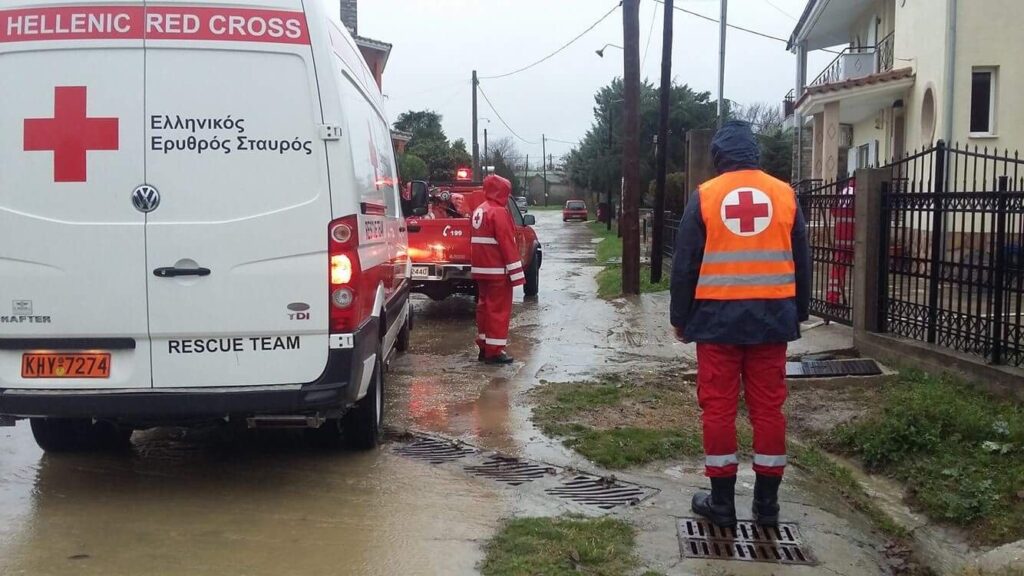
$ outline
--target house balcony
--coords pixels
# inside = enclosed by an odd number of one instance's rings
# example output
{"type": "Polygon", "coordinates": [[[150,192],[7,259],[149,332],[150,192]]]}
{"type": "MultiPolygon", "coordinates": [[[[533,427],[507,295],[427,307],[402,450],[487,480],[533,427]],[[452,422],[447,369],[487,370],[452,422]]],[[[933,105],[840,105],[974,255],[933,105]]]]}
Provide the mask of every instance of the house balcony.
{"type": "Polygon", "coordinates": [[[890,33],[875,46],[865,47],[849,47],[840,52],[830,65],[825,68],[808,86],[819,86],[843,82],[889,71],[893,69],[894,59],[894,34],[890,33]]]}

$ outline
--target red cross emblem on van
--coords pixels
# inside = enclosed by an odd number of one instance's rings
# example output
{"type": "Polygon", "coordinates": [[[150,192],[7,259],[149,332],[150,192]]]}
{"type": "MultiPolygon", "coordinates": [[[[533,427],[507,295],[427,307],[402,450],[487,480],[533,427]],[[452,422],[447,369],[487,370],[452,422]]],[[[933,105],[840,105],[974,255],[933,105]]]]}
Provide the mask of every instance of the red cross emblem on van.
{"type": "Polygon", "coordinates": [[[59,86],[54,88],[54,118],[30,118],[24,120],[24,151],[53,151],[53,173],[55,182],[85,182],[87,178],[87,153],[91,150],[119,150],[119,118],[90,118],[87,114],[87,86],[59,86]]]}

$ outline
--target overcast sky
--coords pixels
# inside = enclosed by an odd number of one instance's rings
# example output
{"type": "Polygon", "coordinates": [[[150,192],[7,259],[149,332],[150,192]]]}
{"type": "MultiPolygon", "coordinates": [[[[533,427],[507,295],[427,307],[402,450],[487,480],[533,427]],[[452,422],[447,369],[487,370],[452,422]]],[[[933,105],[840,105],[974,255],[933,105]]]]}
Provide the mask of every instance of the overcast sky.
{"type": "MultiPolygon", "coordinates": [[[[622,45],[622,11],[617,10],[573,45],[538,66],[506,78],[487,80],[483,78],[513,71],[546,56],[587,28],[618,4],[616,0],[360,0],[359,5],[359,34],[394,44],[385,74],[383,88],[392,122],[404,110],[432,109],[442,114],[445,131],[451,140],[463,136],[469,145],[471,133],[471,70],[476,69],[481,78],[481,86],[509,127],[530,143],[516,141],[521,151],[530,155],[532,165],[541,155],[541,134],[570,144],[548,140],[547,152],[559,156],[567,152],[592,124],[595,91],[623,73],[622,50],[608,48],[601,59],[594,52],[607,43],[622,45]]],[[[795,82],[795,58],[782,43],[730,28],[727,38],[726,98],[745,104],[760,101],[778,103],[795,82]]],[[[674,19],[673,72],[676,81],[715,95],[717,88],[718,25],[676,10],[674,19]]],[[[730,0],[729,23],[788,39],[807,0],[730,0]]],[[[640,34],[641,76],[659,83],[663,8],[654,0],[640,0],[640,34]]],[[[492,140],[511,134],[480,97],[480,121],[481,154],[484,127],[492,140]]],[[[718,18],[719,0],[676,0],[676,6],[718,18]]],[[[830,61],[829,54],[812,53],[808,71],[811,78],[830,61]]]]}

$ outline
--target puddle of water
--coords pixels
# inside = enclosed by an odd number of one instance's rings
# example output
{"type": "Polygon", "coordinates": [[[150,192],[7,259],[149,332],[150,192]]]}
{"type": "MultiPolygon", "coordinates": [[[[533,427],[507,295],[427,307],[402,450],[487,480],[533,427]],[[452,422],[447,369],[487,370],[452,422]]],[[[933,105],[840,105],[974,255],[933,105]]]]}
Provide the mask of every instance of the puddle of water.
{"type": "Polygon", "coordinates": [[[135,454],[44,456],[34,449],[27,425],[20,424],[5,442],[13,442],[26,457],[11,458],[10,451],[0,452],[0,522],[0,574],[108,574],[273,575],[307,573],[354,574],[471,573],[482,555],[477,540],[492,531],[505,509],[500,490],[466,478],[412,463],[384,449],[368,453],[319,453],[304,449],[282,432],[252,441],[180,440],[158,431],[136,436],[135,454]]]}

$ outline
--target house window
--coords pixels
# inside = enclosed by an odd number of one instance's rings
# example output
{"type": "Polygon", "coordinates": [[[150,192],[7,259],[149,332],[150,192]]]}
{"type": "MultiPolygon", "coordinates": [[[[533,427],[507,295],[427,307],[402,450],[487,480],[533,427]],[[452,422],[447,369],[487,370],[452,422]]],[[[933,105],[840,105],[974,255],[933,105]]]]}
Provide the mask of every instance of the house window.
{"type": "Polygon", "coordinates": [[[996,85],[996,68],[979,68],[975,67],[972,71],[971,103],[970,116],[970,132],[972,136],[979,135],[993,135],[995,131],[996,85]]]}

